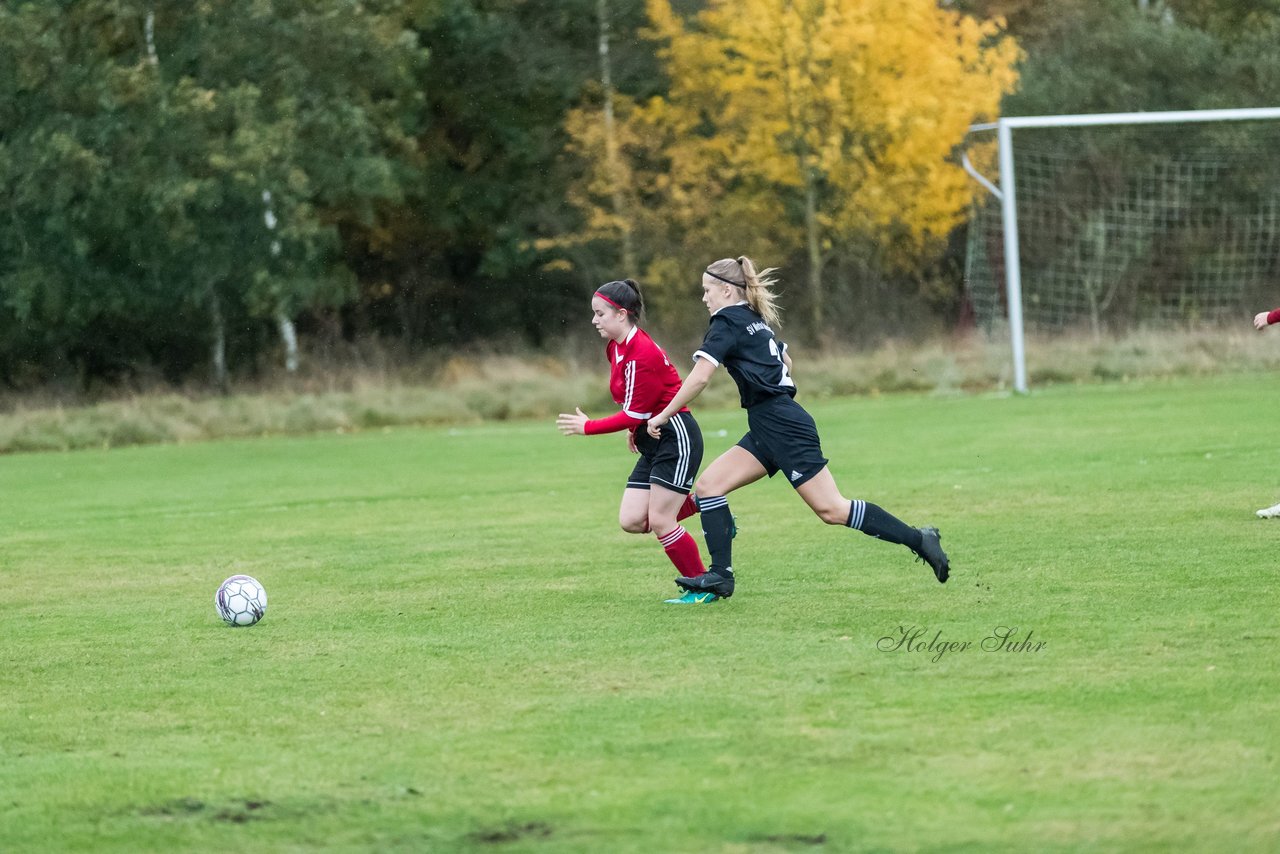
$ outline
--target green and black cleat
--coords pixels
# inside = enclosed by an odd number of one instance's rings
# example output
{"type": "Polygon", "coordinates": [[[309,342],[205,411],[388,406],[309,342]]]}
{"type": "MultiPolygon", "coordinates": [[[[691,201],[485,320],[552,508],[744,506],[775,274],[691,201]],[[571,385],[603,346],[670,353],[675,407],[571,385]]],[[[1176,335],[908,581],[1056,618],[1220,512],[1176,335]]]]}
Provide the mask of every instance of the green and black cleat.
{"type": "Polygon", "coordinates": [[[722,598],[711,592],[694,592],[690,591],[677,598],[668,599],[664,600],[666,604],[707,604],[717,601],[722,598]]]}

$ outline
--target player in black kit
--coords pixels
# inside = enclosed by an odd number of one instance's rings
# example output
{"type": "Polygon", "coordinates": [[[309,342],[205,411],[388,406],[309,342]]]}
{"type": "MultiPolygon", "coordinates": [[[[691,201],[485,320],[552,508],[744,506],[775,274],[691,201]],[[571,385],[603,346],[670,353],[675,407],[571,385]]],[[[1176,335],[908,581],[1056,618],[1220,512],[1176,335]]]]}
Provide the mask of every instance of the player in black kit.
{"type": "Polygon", "coordinates": [[[647,423],[650,434],[655,436],[671,416],[699,396],[718,366],[723,365],[736,382],[750,431],[703,472],[695,487],[711,564],[707,573],[675,582],[689,591],[714,593],[719,599],[731,596],[735,587],[731,556],[733,522],[726,496],[735,489],[782,471],[800,496],[825,523],[850,527],[876,538],[904,545],[930,566],[939,582],[947,582],[950,562],[941,547],[936,527],[913,528],[872,502],[844,498],[828,468],[813,418],[793,399],[797,389],[790,375],[791,359],[774,333],[779,321],[770,268],[757,272],[750,258],[723,259],[708,266],[702,278],[703,301],[711,315],[709,328],[695,357],[695,365],[670,403],[647,423]]]}

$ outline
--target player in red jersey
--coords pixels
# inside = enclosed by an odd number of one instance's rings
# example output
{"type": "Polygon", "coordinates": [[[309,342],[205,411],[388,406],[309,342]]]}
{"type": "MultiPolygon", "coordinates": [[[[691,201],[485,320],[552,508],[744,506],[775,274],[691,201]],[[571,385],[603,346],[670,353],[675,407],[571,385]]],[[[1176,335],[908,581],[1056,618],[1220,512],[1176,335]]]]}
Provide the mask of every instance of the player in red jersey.
{"type": "MultiPolygon", "coordinates": [[[[1253,324],[1257,330],[1265,330],[1269,325],[1280,323],[1280,308],[1269,311],[1259,312],[1253,319],[1253,324]]],[[[1259,509],[1255,514],[1260,518],[1275,518],[1280,517],[1280,502],[1269,507],[1259,509]]]]}
{"type": "MultiPolygon", "coordinates": [[[[682,577],[696,577],[706,572],[696,542],[678,522],[698,511],[690,494],[704,450],[700,428],[687,408],[681,408],[654,438],[645,428],[648,419],[668,405],[682,384],[679,374],[661,349],[638,324],[644,307],[638,284],[629,279],[603,284],[592,297],[592,324],[606,341],[606,357],[610,367],[610,392],[621,410],[602,419],[591,419],[578,407],[574,414],[560,413],[556,427],[565,435],[593,435],[627,430],[630,451],[641,455],[625,485],[618,518],[623,530],[632,533],[653,533],[682,577]]],[[[692,592],[667,602],[696,605],[716,598],[714,594],[692,592]]]]}

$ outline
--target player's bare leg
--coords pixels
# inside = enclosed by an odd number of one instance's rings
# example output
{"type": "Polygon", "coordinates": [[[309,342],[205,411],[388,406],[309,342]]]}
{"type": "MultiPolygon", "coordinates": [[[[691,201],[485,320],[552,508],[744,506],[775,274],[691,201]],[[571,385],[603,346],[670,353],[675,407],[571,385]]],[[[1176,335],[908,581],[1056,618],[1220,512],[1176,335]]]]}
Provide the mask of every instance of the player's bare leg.
{"type": "Polygon", "coordinates": [[[698,479],[694,491],[699,497],[700,503],[710,497],[722,497],[737,489],[766,477],[768,472],[755,456],[740,446],[736,445],[727,450],[707,467],[698,479]]]}
{"type": "Polygon", "coordinates": [[[650,489],[644,489],[636,487],[629,487],[624,490],[619,510],[619,523],[622,529],[629,533],[647,533],[650,529],[649,517],[650,513],[650,489]]]}
{"type": "Polygon", "coordinates": [[[676,520],[685,502],[687,496],[656,483],[651,483],[649,494],[648,523],[667,555],[682,577],[693,577],[705,573],[706,569],[702,561],[696,542],[676,520]]]}

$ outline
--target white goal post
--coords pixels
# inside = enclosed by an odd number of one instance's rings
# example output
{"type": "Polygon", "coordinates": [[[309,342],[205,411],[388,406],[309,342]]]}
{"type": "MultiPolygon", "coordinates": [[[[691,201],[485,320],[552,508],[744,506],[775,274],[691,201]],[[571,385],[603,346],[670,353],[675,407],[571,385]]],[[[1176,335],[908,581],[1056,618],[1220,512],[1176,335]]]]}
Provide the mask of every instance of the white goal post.
{"type": "MultiPolygon", "coordinates": [[[[1014,130],[1041,128],[1082,128],[1104,126],[1220,122],[1280,119],[1280,107],[1270,108],[1235,109],[1012,117],[1001,118],[995,123],[976,124],[970,127],[970,133],[996,131],[998,147],[999,179],[998,186],[979,173],[970,161],[967,152],[962,152],[962,164],[968,173],[999,200],[1001,208],[1000,220],[1003,237],[1003,262],[1008,323],[1012,353],[1014,390],[1020,393],[1028,392],[1023,311],[1022,258],[1020,254],[1017,187],[1015,177],[1014,130]]],[[[1104,243],[1106,236],[1097,239],[1104,243]]],[[[1264,250],[1270,251],[1270,243],[1264,250]]]]}

